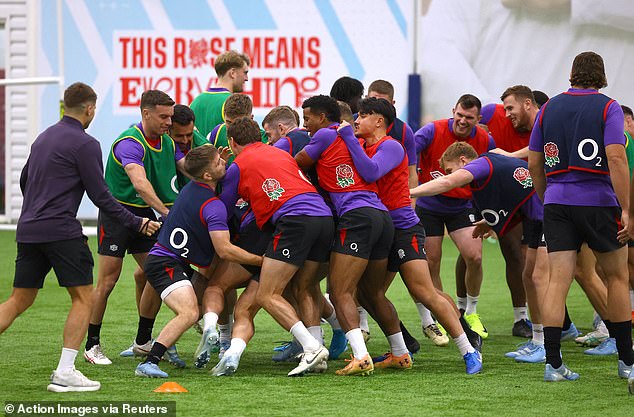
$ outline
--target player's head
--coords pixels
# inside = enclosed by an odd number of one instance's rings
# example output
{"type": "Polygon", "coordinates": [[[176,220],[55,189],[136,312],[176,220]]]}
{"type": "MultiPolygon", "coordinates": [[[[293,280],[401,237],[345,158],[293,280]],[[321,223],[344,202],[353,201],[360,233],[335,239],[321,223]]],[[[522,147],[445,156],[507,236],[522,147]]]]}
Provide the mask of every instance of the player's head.
{"type": "Polygon", "coordinates": [[[478,155],[474,148],[468,143],[460,141],[456,141],[447,148],[440,158],[440,167],[448,174],[449,174],[463,167],[469,162],[477,158],[478,155]]]}
{"type": "Polygon", "coordinates": [[[586,89],[586,88],[599,89],[606,87],[608,85],[605,73],[604,62],[601,56],[594,52],[582,52],[574,58],[570,75],[570,84],[572,87],[586,89]]]}
{"type": "Polygon", "coordinates": [[[248,75],[249,67],[251,64],[249,57],[234,50],[230,50],[219,55],[214,62],[214,68],[219,79],[225,80],[226,87],[232,92],[242,92],[244,89],[244,85],[248,79],[248,75]]]}
{"type": "Polygon", "coordinates": [[[286,132],[297,127],[298,123],[296,117],[296,112],[288,106],[279,106],[272,109],[265,117],[262,122],[262,127],[267,134],[270,143],[273,144],[279,140],[286,132]]]}
{"type": "Polygon", "coordinates": [[[87,128],[93,119],[95,114],[97,95],[93,89],[85,83],[77,82],[70,85],[64,92],[64,110],[66,114],[81,121],[84,128],[87,128]]]}
{"type": "Polygon", "coordinates": [[[533,95],[538,108],[540,108],[549,100],[549,96],[545,93],[539,90],[533,90],[533,95]]]}
{"type": "Polygon", "coordinates": [[[341,116],[341,122],[346,121],[353,126],[354,122],[354,117],[350,107],[347,103],[343,102],[344,101],[337,100],[338,105],[339,105],[341,116]]]}
{"type": "Polygon", "coordinates": [[[147,90],[142,94],[140,106],[143,126],[146,135],[151,136],[161,135],[168,132],[172,123],[171,119],[174,111],[174,106],[175,102],[164,92],[159,90],[147,90]]]}
{"type": "Polygon", "coordinates": [[[303,112],[304,126],[309,133],[313,135],[321,128],[327,127],[331,124],[340,122],[341,118],[340,108],[337,102],[334,98],[324,95],[316,95],[305,100],[302,105],[303,112]]]}
{"type": "Polygon", "coordinates": [[[189,150],[193,138],[195,115],[193,111],[188,106],[180,104],[176,104],[174,107],[174,112],[172,118],[172,124],[169,132],[170,136],[182,150],[189,150]]]}
{"type": "Polygon", "coordinates": [[[221,159],[218,151],[212,144],[197,147],[188,152],[185,158],[185,170],[197,181],[208,182],[212,180],[218,180],[224,177],[226,169],[226,163],[221,159]]]}
{"type": "Polygon", "coordinates": [[[252,117],[253,103],[248,95],[237,93],[232,93],[227,99],[224,104],[224,114],[225,122],[228,126],[236,119],[242,117],[252,117]]]}
{"type": "Polygon", "coordinates": [[[476,96],[469,94],[465,94],[459,98],[453,110],[453,132],[460,137],[468,137],[481,118],[480,112],[482,107],[481,102],[476,96]]]}
{"type": "Polygon", "coordinates": [[[394,89],[393,85],[389,82],[384,80],[375,80],[369,85],[367,94],[369,98],[370,97],[382,98],[394,104],[394,89]]]}
{"type": "Polygon", "coordinates": [[[524,130],[528,131],[532,129],[531,122],[533,120],[532,116],[536,113],[538,108],[532,91],[529,87],[522,85],[516,85],[506,89],[501,97],[503,104],[506,116],[511,122],[515,130],[524,130]]]}
{"type": "Polygon", "coordinates": [[[232,150],[235,155],[239,154],[242,147],[261,141],[261,136],[258,124],[250,117],[240,117],[227,126],[227,137],[229,138],[232,150]]]}
{"type": "Polygon", "coordinates": [[[373,136],[378,131],[384,135],[387,129],[393,122],[396,116],[394,106],[385,99],[372,97],[361,100],[359,104],[359,113],[354,125],[356,137],[367,138],[373,136]]]}
{"type": "Polygon", "coordinates": [[[622,110],[624,115],[624,131],[631,135],[634,135],[634,114],[631,108],[627,106],[623,105],[621,105],[622,110]]]}
{"type": "Polygon", "coordinates": [[[353,113],[358,113],[358,104],[362,97],[364,89],[363,84],[359,80],[346,76],[344,76],[335,81],[330,91],[330,96],[338,100],[343,101],[349,104],[353,113]]]}

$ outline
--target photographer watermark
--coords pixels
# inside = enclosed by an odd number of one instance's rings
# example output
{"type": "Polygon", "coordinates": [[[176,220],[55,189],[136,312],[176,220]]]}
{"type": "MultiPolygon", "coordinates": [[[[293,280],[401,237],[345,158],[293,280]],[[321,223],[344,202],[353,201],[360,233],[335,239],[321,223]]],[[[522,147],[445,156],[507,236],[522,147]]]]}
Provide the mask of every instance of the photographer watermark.
{"type": "Polygon", "coordinates": [[[4,412],[6,417],[39,416],[74,417],[97,416],[164,417],[176,417],[176,401],[158,402],[130,401],[114,402],[103,401],[99,402],[73,401],[43,401],[39,402],[17,401],[6,401],[4,407],[4,412]]]}

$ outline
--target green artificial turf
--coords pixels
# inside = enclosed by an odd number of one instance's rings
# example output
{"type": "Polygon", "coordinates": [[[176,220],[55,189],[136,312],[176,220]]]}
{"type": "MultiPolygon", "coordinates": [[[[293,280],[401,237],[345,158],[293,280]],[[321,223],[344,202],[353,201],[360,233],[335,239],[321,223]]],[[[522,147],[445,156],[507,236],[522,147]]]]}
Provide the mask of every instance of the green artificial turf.
{"type": "MultiPolygon", "coordinates": [[[[101,333],[104,351],[114,363],[109,366],[88,365],[79,353],[77,368],[103,385],[99,392],[59,394],[46,392],[49,376],[59,360],[64,322],[70,299],[51,274],[35,303],[0,338],[0,404],[11,401],[177,401],[177,416],[416,416],[449,415],[469,416],[488,415],[504,416],[519,415],[595,415],[634,416],[634,396],[627,395],[627,382],[617,377],[617,357],[590,357],[572,342],[563,343],[562,350],[566,364],[581,375],[579,382],[543,383],[543,364],[519,364],[503,356],[524,340],[511,336],[513,312],[504,277],[504,264],[497,245],[484,242],[484,279],[478,310],[490,335],[483,346],[484,368],[480,375],[468,376],[464,373],[464,364],[455,345],[439,348],[423,337],[416,309],[400,280],[396,279],[388,294],[398,310],[401,319],[422,344],[421,352],[415,355],[413,369],[405,371],[378,370],[370,377],[337,377],[333,371],[345,365],[343,358],[330,362],[327,374],[293,378],[285,377],[293,365],[272,363],[271,356],[276,342],[291,338],[263,311],[256,318],[256,334],[243,355],[237,374],[232,377],[214,378],[207,371],[192,368],[192,357],[200,336],[193,330],[188,331],[178,343],[179,352],[189,365],[186,369],[178,370],[165,363],[160,366],[171,375],[167,380],[178,382],[190,392],[179,394],[160,394],[151,392],[165,380],[139,378],[133,375],[138,360],[118,357],[118,353],[129,346],[136,333],[137,321],[132,274],[134,263],[130,257],[126,258],[122,276],[110,298],[101,333]]],[[[0,287],[0,299],[4,300],[11,292],[15,255],[14,232],[0,232],[0,268],[3,272],[0,287]]],[[[592,309],[578,286],[574,283],[568,302],[570,313],[576,325],[587,332],[592,322],[592,309]]],[[[443,250],[442,276],[446,291],[454,296],[453,271],[457,250],[446,240],[443,250]]],[[[377,356],[388,350],[388,344],[375,323],[371,322],[370,354],[377,356]]],[[[173,314],[164,307],[156,320],[155,335],[173,314]]],[[[328,325],[324,327],[327,343],[332,335],[328,325]]],[[[95,237],[89,240],[95,255],[95,237]]]]}

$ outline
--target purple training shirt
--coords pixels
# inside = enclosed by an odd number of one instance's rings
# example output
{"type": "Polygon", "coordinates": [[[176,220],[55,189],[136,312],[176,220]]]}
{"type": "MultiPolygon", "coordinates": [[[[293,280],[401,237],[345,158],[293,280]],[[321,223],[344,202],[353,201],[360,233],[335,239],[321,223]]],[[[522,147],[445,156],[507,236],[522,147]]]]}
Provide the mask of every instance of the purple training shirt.
{"type": "MultiPolygon", "coordinates": [[[[547,184],[544,197],[544,204],[557,204],[573,206],[583,206],[608,207],[619,206],[609,175],[598,175],[593,173],[574,170],[569,172],[548,176],[546,180],[547,184]]],[[[623,133],[624,118],[622,110],[618,102],[614,101],[609,105],[606,115],[603,140],[605,146],[612,144],[620,144],[625,146],[625,137],[623,133]]],[[[544,136],[539,122],[541,114],[541,110],[537,116],[534,124],[529,143],[529,150],[544,153],[544,136]]],[[[570,88],[567,92],[582,93],[596,93],[597,90],[587,89],[576,89],[570,88]]]]}
{"type": "MultiPolygon", "coordinates": [[[[388,211],[381,201],[376,193],[369,191],[343,191],[341,192],[329,192],[330,197],[334,205],[339,217],[351,210],[366,207],[374,208],[379,210],[388,211]]],[[[331,128],[331,126],[338,126],[338,124],[333,124],[327,128],[323,128],[317,131],[312,137],[309,143],[304,147],[304,151],[313,161],[317,162],[323,152],[331,146],[337,138],[338,134],[336,130],[331,128]]]]}

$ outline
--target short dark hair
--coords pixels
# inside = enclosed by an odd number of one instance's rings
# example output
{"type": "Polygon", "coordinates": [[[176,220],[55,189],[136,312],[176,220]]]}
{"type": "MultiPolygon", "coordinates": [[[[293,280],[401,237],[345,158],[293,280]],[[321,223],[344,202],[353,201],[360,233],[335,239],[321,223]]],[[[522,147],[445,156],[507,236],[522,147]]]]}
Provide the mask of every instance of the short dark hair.
{"type": "Polygon", "coordinates": [[[369,85],[368,90],[368,95],[371,92],[375,92],[380,94],[387,95],[393,101],[394,95],[394,89],[393,85],[389,82],[385,80],[375,80],[369,85]]]}
{"type": "Polygon", "coordinates": [[[190,175],[196,179],[201,179],[206,169],[218,153],[218,151],[212,144],[207,144],[191,149],[185,157],[185,169],[190,175]]]}
{"type": "Polygon", "coordinates": [[[214,68],[218,77],[222,77],[224,75],[230,70],[234,68],[242,68],[245,64],[250,65],[251,64],[250,60],[248,56],[242,53],[240,53],[234,50],[229,50],[217,56],[214,62],[214,68]]]}
{"type": "Polygon", "coordinates": [[[64,93],[64,109],[77,109],[88,104],[96,103],[97,95],[93,89],[88,85],[81,82],[75,82],[66,89],[64,93]]]}
{"type": "Polygon", "coordinates": [[[393,105],[385,99],[381,98],[372,97],[361,100],[359,104],[359,114],[377,114],[383,116],[386,128],[392,124],[396,117],[396,112],[393,105]]]}
{"type": "Polygon", "coordinates": [[[195,115],[193,111],[188,106],[181,104],[176,104],[174,107],[174,112],[172,118],[172,122],[178,124],[182,126],[186,126],[195,121],[195,115]]]}
{"type": "Polygon", "coordinates": [[[530,99],[533,104],[537,104],[535,100],[532,90],[528,87],[524,85],[516,85],[506,89],[500,97],[502,101],[509,96],[514,95],[517,101],[522,101],[526,99],[530,99]]]}
{"type": "Polygon", "coordinates": [[[604,62],[602,57],[594,52],[589,51],[578,54],[574,59],[571,70],[570,81],[571,86],[586,88],[593,88],[600,89],[606,87],[608,85],[605,73],[604,62]]]}
{"type": "Polygon", "coordinates": [[[233,118],[245,116],[251,116],[253,111],[253,104],[250,97],[248,95],[239,93],[232,93],[227,99],[224,104],[224,116],[227,117],[233,118]]]}
{"type": "Polygon", "coordinates": [[[141,97],[140,106],[141,110],[146,109],[153,109],[157,106],[174,106],[175,102],[165,92],[158,90],[148,90],[143,92],[141,97]]]}
{"type": "Polygon", "coordinates": [[[283,123],[287,126],[292,127],[298,126],[298,120],[294,111],[288,106],[283,105],[273,108],[265,117],[262,122],[262,125],[268,124],[272,126],[279,123],[283,123]]]}
{"type": "Polygon", "coordinates": [[[627,106],[623,105],[621,105],[622,110],[625,116],[629,116],[634,118],[634,114],[631,108],[627,106]]]}
{"type": "Polygon", "coordinates": [[[324,95],[317,95],[309,98],[304,101],[302,105],[302,109],[310,108],[312,113],[324,113],[328,120],[334,123],[339,123],[341,120],[341,114],[339,106],[336,100],[332,97],[324,95]]]}
{"type": "Polygon", "coordinates": [[[456,104],[456,108],[460,104],[465,110],[470,108],[477,107],[478,113],[479,114],[481,110],[482,106],[481,101],[475,96],[471,94],[463,94],[458,100],[456,104]]]}
{"type": "Polygon", "coordinates": [[[359,80],[346,76],[344,76],[335,81],[330,91],[330,96],[336,99],[349,103],[353,99],[362,95],[364,89],[363,84],[359,80]]]}
{"type": "Polygon", "coordinates": [[[533,90],[533,95],[538,106],[540,108],[549,100],[549,96],[545,93],[539,90],[533,90]]]}
{"type": "Polygon", "coordinates": [[[232,138],[238,145],[245,146],[249,144],[261,141],[261,135],[259,125],[250,117],[240,117],[227,126],[227,137],[232,138]]]}

